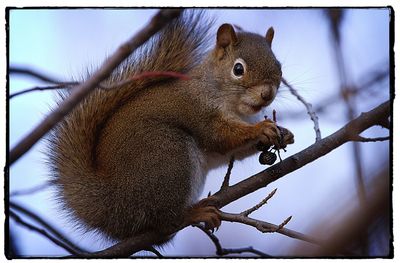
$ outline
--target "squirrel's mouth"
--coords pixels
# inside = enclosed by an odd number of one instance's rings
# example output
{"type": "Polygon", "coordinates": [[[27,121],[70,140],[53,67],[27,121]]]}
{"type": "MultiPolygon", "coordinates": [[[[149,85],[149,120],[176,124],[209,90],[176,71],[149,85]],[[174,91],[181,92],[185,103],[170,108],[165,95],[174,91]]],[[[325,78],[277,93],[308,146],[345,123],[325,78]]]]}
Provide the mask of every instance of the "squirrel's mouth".
{"type": "Polygon", "coordinates": [[[258,112],[264,107],[261,105],[257,105],[259,106],[250,106],[254,112],[258,112]]]}
{"type": "Polygon", "coordinates": [[[253,113],[256,113],[260,111],[261,111],[261,109],[267,105],[263,104],[254,104],[244,103],[244,104],[247,108],[251,109],[252,114],[253,113]]]}

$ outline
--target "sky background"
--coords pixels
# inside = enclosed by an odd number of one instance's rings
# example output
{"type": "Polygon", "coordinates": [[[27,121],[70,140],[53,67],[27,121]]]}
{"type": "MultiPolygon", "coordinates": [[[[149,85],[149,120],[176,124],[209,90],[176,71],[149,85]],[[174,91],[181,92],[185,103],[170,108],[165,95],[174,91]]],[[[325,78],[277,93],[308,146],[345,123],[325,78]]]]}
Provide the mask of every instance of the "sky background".
{"type": "MultiPolygon", "coordinates": [[[[10,10],[9,31],[9,65],[27,66],[47,73],[62,80],[70,80],[84,75],[87,68],[96,67],[122,43],[148,22],[155,9],[128,10],[109,9],[31,10],[10,10]]],[[[282,64],[283,76],[311,103],[315,105],[327,98],[338,94],[340,82],[336,66],[328,20],[321,9],[244,9],[234,10],[211,9],[208,14],[217,18],[216,24],[229,23],[238,25],[245,30],[264,35],[271,25],[275,28],[275,36],[272,46],[273,51],[282,64]]],[[[300,232],[309,233],[315,225],[322,222],[333,223],[338,210],[356,205],[356,188],[350,144],[346,144],[314,162],[255,192],[223,208],[227,212],[240,212],[259,202],[274,189],[279,189],[266,206],[251,215],[255,218],[278,224],[292,214],[293,218],[287,227],[300,232]]],[[[377,9],[347,9],[341,29],[346,69],[350,84],[361,84],[376,71],[389,68],[389,29],[390,9],[377,9]]],[[[265,113],[270,117],[272,109],[276,109],[279,124],[294,132],[296,143],[288,147],[286,153],[282,153],[283,159],[315,143],[314,127],[303,106],[286,88],[282,86],[275,101],[265,113]],[[303,111],[297,119],[290,118],[289,113],[303,111]]],[[[300,241],[278,234],[263,234],[247,226],[225,222],[216,233],[225,248],[252,246],[274,256],[290,256],[292,250],[300,241]]],[[[44,118],[54,101],[54,93],[48,91],[31,93],[13,98],[9,105],[9,124],[10,148],[14,145],[44,118]]],[[[33,195],[12,197],[11,200],[24,205],[45,217],[80,245],[94,251],[105,247],[110,244],[93,234],[81,235],[58,209],[51,189],[33,195]]],[[[10,192],[40,185],[48,178],[48,170],[44,162],[43,141],[37,144],[10,168],[10,192]]],[[[161,250],[165,256],[206,256],[215,254],[215,246],[200,230],[190,227],[178,233],[173,242],[161,250]]],[[[43,256],[65,255],[65,251],[44,238],[23,228],[11,220],[11,231],[22,255],[43,256]]],[[[362,143],[362,164],[366,171],[372,172],[385,165],[389,155],[389,142],[362,143]]],[[[344,104],[338,101],[319,117],[322,137],[328,136],[347,123],[344,104]]],[[[366,93],[356,100],[356,115],[369,110],[389,99],[389,78],[376,85],[374,94],[366,93]]],[[[231,184],[238,182],[266,168],[259,164],[257,155],[235,164],[231,175],[231,184]]],[[[12,76],[8,87],[11,94],[20,90],[45,84],[32,78],[12,76]]],[[[226,171],[225,166],[210,173],[204,190],[203,197],[210,191],[214,193],[219,189],[226,171]]],[[[387,130],[373,127],[365,136],[387,136],[387,130]]]]}

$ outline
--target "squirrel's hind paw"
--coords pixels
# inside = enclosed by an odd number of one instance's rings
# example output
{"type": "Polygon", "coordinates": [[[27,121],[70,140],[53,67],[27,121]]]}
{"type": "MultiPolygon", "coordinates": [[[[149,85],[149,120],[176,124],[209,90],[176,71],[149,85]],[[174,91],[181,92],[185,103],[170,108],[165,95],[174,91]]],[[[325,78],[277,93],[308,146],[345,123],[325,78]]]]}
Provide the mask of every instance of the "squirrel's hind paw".
{"type": "Polygon", "coordinates": [[[195,205],[195,206],[189,209],[187,214],[185,217],[185,223],[186,225],[190,225],[202,222],[206,223],[205,224],[205,228],[207,229],[211,229],[213,232],[216,227],[218,229],[221,224],[221,220],[219,215],[219,211],[216,207],[212,206],[205,206],[195,205]]]}

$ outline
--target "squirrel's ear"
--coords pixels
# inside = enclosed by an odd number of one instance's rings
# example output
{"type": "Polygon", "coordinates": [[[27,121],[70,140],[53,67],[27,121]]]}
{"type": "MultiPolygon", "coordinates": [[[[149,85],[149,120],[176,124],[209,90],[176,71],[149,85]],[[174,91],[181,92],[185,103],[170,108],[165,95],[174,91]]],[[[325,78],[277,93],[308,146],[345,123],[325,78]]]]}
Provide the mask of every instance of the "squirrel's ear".
{"type": "Polygon", "coordinates": [[[266,39],[270,47],[272,46],[272,41],[274,37],[274,31],[273,27],[270,27],[267,32],[266,35],[266,39]]]}
{"type": "Polygon", "coordinates": [[[217,32],[217,46],[221,48],[225,48],[231,44],[235,44],[237,41],[237,37],[234,29],[232,25],[228,24],[224,24],[220,26],[217,32]]]}

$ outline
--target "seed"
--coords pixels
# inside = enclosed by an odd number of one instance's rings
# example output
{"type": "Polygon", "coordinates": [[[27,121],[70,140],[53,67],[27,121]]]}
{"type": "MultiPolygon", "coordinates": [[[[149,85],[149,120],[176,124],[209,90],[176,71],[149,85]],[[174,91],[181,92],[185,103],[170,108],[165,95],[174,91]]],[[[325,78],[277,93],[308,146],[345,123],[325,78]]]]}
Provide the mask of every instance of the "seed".
{"type": "Polygon", "coordinates": [[[263,151],[259,156],[259,163],[265,165],[270,165],[274,164],[277,159],[277,158],[276,154],[269,151],[263,151]]]}

